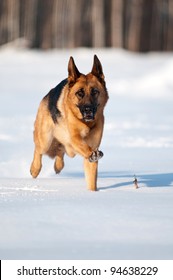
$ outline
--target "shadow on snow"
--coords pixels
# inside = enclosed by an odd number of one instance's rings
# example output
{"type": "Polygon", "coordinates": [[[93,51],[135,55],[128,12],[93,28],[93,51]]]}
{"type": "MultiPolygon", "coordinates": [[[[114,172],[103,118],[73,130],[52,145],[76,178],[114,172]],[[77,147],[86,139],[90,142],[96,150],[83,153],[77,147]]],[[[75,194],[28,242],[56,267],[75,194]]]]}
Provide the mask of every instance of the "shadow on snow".
{"type": "MultiPolygon", "coordinates": [[[[139,188],[140,186],[140,184],[145,184],[146,187],[173,187],[173,173],[164,173],[162,174],[150,174],[138,175],[137,177],[139,188]]],[[[130,185],[134,185],[134,176],[130,175],[118,175],[111,173],[103,173],[98,177],[105,178],[116,178],[114,179],[121,178],[131,178],[131,180],[124,182],[120,182],[113,185],[107,186],[101,188],[99,188],[103,190],[106,189],[111,189],[128,186],[130,185]]]]}

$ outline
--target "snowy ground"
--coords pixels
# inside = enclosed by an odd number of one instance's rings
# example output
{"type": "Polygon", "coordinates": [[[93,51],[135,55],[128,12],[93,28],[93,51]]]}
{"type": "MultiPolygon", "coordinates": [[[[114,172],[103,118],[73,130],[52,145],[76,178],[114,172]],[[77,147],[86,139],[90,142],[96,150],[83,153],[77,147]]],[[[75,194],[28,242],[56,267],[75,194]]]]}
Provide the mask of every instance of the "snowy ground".
{"type": "Polygon", "coordinates": [[[173,113],[172,109],[173,99],[173,54],[150,54],[144,55],[134,54],[119,50],[89,50],[85,49],[75,50],[39,52],[6,48],[0,50],[0,184],[0,259],[173,259],[173,253],[173,113]],[[29,170],[33,152],[33,143],[32,138],[33,124],[38,105],[41,99],[50,89],[67,76],[67,65],[69,57],[72,54],[80,71],[86,73],[91,70],[94,52],[102,62],[110,98],[105,113],[106,119],[105,130],[101,148],[104,153],[104,158],[100,160],[98,185],[100,190],[95,193],[86,190],[83,175],[82,159],[78,157],[71,159],[66,158],[66,165],[60,176],[55,176],[53,170],[53,161],[45,157],[42,172],[38,179],[34,180],[30,177],[29,170]],[[134,173],[137,176],[140,188],[136,190],[133,185],[134,173]]]}

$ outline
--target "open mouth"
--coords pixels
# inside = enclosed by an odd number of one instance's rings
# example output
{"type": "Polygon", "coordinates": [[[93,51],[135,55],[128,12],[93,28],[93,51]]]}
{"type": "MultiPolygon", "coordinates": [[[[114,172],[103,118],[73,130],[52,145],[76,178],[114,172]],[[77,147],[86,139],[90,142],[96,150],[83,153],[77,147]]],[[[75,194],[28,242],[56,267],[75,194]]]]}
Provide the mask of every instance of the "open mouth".
{"type": "Polygon", "coordinates": [[[94,116],[93,112],[88,112],[90,113],[83,113],[83,120],[87,122],[90,121],[94,120],[94,116]]]}
{"type": "Polygon", "coordinates": [[[79,107],[82,115],[83,116],[83,120],[87,122],[90,121],[94,120],[97,109],[97,107],[93,105],[88,104],[84,104],[86,105],[81,105],[83,106],[79,107]]]}

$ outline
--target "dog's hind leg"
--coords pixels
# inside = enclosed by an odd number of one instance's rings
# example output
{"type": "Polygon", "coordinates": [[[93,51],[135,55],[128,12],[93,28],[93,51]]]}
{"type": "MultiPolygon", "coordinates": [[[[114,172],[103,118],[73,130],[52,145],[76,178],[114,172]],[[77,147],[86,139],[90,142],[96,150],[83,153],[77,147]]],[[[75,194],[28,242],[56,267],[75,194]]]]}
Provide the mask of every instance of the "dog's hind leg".
{"type": "Polygon", "coordinates": [[[54,168],[56,174],[60,173],[64,166],[64,152],[63,150],[59,150],[57,155],[55,159],[54,168]]]}
{"type": "Polygon", "coordinates": [[[42,153],[41,155],[35,147],[34,156],[31,166],[30,171],[30,172],[33,178],[36,178],[40,172],[42,167],[42,153]]]}
{"type": "Polygon", "coordinates": [[[60,173],[64,166],[64,155],[65,151],[64,146],[60,144],[56,138],[54,138],[51,144],[49,149],[46,154],[52,158],[55,158],[54,169],[56,174],[60,173]]]}
{"type": "Polygon", "coordinates": [[[53,136],[52,138],[46,134],[42,135],[43,136],[39,139],[35,139],[35,146],[34,157],[31,165],[30,172],[33,178],[36,178],[40,172],[42,167],[42,157],[44,154],[48,154],[49,156],[48,152],[50,148],[52,142],[53,136]]]}
{"type": "Polygon", "coordinates": [[[30,172],[33,178],[36,178],[40,172],[42,167],[42,155],[47,153],[50,147],[52,140],[53,137],[49,137],[51,136],[47,134],[41,135],[43,136],[39,139],[35,137],[35,146],[34,157],[31,165],[30,172]]]}
{"type": "Polygon", "coordinates": [[[48,116],[45,122],[43,116],[41,109],[38,114],[35,122],[34,139],[35,146],[34,157],[31,165],[30,172],[33,178],[36,178],[40,172],[40,171],[42,167],[42,155],[47,153],[49,151],[51,144],[53,140],[53,129],[51,121],[51,119],[49,120],[48,116]]]}
{"type": "Polygon", "coordinates": [[[40,172],[42,167],[42,155],[47,154],[52,157],[54,157],[49,154],[49,152],[51,144],[53,141],[53,137],[51,132],[47,133],[38,134],[36,130],[35,129],[34,134],[35,148],[33,161],[31,165],[30,172],[33,178],[36,178],[40,172]]]}

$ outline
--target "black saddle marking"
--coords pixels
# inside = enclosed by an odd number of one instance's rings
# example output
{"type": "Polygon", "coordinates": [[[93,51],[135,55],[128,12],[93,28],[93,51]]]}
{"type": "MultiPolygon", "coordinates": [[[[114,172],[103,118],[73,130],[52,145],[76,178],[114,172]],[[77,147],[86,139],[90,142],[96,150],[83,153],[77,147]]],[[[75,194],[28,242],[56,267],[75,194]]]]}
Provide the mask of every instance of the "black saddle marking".
{"type": "Polygon", "coordinates": [[[61,113],[59,109],[57,107],[57,102],[61,94],[64,87],[68,82],[68,80],[67,78],[65,79],[59,83],[56,87],[51,90],[50,91],[48,94],[48,108],[51,114],[52,118],[55,124],[56,122],[57,124],[57,118],[60,117],[61,117],[61,113]]]}

